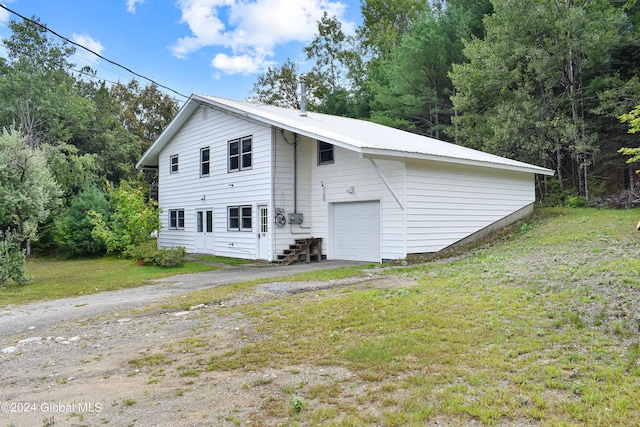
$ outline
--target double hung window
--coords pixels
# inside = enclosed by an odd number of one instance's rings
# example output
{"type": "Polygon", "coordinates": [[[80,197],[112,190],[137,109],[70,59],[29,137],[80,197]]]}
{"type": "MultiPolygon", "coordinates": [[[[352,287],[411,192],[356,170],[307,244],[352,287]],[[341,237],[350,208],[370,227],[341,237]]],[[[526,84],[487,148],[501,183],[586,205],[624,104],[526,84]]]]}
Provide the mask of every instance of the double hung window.
{"type": "Polygon", "coordinates": [[[243,231],[252,231],[252,206],[228,206],[228,230],[243,231]]]}
{"type": "Polygon", "coordinates": [[[252,168],[252,156],[253,152],[252,148],[252,138],[251,136],[228,141],[228,171],[230,172],[244,170],[252,168]]]}
{"type": "Polygon", "coordinates": [[[179,159],[178,155],[174,155],[170,156],[170,172],[171,174],[178,173],[179,167],[179,159]]]}
{"type": "Polygon", "coordinates": [[[184,229],[185,225],[184,209],[169,209],[169,229],[184,229]]]}
{"type": "Polygon", "coordinates": [[[209,147],[205,147],[200,150],[200,176],[202,177],[209,176],[210,172],[210,151],[209,147]]]}

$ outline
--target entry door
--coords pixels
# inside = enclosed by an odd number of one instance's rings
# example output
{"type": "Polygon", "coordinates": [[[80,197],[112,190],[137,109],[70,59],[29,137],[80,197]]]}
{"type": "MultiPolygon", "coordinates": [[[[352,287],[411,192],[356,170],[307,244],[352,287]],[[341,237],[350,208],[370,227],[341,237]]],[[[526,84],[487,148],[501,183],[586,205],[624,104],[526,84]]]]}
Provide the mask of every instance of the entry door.
{"type": "Polygon", "coordinates": [[[259,220],[258,249],[258,258],[268,260],[270,259],[269,252],[269,213],[267,205],[258,205],[259,220]]]}
{"type": "Polygon", "coordinates": [[[213,219],[213,209],[196,210],[196,251],[203,253],[213,253],[214,249],[213,219]]]}

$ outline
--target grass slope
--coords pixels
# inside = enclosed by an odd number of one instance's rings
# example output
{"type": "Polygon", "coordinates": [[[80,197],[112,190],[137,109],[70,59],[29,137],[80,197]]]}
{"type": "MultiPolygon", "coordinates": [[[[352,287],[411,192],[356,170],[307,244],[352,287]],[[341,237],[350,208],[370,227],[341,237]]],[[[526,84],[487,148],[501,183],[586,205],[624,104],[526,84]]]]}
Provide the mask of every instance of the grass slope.
{"type": "Polygon", "coordinates": [[[515,235],[457,258],[389,271],[418,278],[418,285],[390,290],[343,289],[317,294],[298,294],[287,299],[245,307],[244,313],[260,324],[257,334],[268,337],[229,354],[209,357],[207,370],[255,369],[296,365],[342,365],[356,374],[353,378],[327,386],[297,389],[297,396],[305,402],[301,410],[293,411],[285,405],[276,413],[262,415],[288,419],[285,424],[346,426],[385,425],[422,426],[439,422],[448,425],[512,425],[581,426],[640,425],[640,373],[638,335],[640,317],[640,237],[634,227],[640,212],[578,209],[559,212],[537,222],[522,225],[515,235]]]}

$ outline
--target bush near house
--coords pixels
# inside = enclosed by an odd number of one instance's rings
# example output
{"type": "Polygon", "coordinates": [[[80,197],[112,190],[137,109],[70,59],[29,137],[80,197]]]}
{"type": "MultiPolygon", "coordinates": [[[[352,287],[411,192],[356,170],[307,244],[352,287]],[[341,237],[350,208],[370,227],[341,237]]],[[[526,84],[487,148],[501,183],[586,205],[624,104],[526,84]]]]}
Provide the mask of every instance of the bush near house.
{"type": "Polygon", "coordinates": [[[157,248],[157,244],[155,240],[152,240],[139,245],[128,248],[126,252],[130,258],[140,261],[145,265],[151,265],[168,268],[182,266],[184,262],[186,251],[184,247],[170,248],[157,248]]]}

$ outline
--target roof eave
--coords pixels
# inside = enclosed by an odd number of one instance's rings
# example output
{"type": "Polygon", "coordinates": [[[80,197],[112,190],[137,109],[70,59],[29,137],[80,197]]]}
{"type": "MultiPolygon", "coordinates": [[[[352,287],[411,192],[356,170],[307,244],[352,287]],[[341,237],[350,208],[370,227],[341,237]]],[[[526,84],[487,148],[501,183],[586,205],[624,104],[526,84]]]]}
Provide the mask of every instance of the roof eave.
{"type": "Polygon", "coordinates": [[[362,157],[379,158],[410,159],[434,161],[439,162],[444,162],[463,165],[485,167],[489,167],[495,169],[538,174],[550,176],[554,175],[554,171],[533,165],[529,165],[524,163],[520,165],[499,163],[468,159],[444,156],[433,155],[418,153],[384,150],[377,149],[363,148],[360,150],[362,157]]]}
{"type": "Polygon", "coordinates": [[[159,154],[164,147],[171,139],[189,118],[198,107],[200,105],[197,100],[196,101],[193,96],[188,99],[174,118],[151,146],[146,151],[136,165],[136,169],[151,167],[157,167],[159,163],[159,154]]]}

